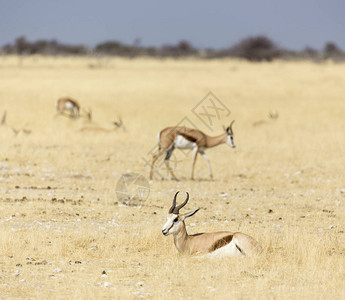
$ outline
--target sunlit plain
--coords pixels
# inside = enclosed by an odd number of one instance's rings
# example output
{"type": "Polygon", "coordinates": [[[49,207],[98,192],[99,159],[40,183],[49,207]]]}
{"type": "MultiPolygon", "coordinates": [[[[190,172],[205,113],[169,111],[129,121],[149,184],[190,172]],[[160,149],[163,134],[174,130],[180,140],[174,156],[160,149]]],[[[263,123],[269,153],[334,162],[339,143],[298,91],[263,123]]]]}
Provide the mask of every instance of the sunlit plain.
{"type": "MultiPolygon", "coordinates": [[[[1,56],[0,61],[0,116],[6,110],[6,123],[0,126],[0,222],[1,226],[0,245],[1,264],[0,291],[1,298],[139,298],[170,299],[174,298],[245,299],[281,298],[286,299],[341,299],[345,293],[345,156],[344,111],[345,64],[294,62],[251,63],[235,60],[157,60],[147,59],[48,57],[35,56],[29,57],[1,56]],[[148,199],[139,206],[124,205],[117,199],[116,184],[123,173],[132,172],[148,176],[152,150],[156,148],[158,131],[187,119],[210,135],[222,134],[221,122],[226,126],[234,119],[235,149],[222,145],[207,151],[215,178],[209,181],[207,164],[200,156],[197,161],[194,181],[190,180],[192,157],[177,152],[176,175],[181,181],[162,180],[156,171],[148,199]],[[263,255],[241,259],[215,259],[193,258],[178,254],[171,236],[165,237],[161,231],[174,194],[177,190],[190,192],[191,198],[184,211],[201,208],[198,213],[186,221],[189,233],[227,230],[244,232],[256,238],[263,247],[263,255]],[[217,121],[211,131],[201,124],[192,110],[211,91],[231,112],[229,116],[217,121]],[[62,116],[56,116],[55,101],[64,95],[76,99],[84,109],[92,109],[93,120],[90,124],[86,119],[72,120],[62,116]],[[120,115],[126,128],[112,132],[78,131],[86,125],[110,129],[120,115]],[[277,113],[278,118],[270,118],[270,112],[277,113]]],[[[162,167],[158,172],[167,175],[162,167]]]]}

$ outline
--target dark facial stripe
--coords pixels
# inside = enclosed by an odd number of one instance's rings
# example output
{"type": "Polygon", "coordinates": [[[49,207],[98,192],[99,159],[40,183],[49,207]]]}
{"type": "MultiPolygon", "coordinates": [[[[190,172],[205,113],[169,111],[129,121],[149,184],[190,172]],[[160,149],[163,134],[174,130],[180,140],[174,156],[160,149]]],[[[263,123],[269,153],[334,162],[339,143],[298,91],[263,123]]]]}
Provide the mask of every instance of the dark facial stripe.
{"type": "Polygon", "coordinates": [[[170,228],[169,228],[167,232],[169,232],[172,228],[174,225],[174,223],[173,223],[170,228]]]}

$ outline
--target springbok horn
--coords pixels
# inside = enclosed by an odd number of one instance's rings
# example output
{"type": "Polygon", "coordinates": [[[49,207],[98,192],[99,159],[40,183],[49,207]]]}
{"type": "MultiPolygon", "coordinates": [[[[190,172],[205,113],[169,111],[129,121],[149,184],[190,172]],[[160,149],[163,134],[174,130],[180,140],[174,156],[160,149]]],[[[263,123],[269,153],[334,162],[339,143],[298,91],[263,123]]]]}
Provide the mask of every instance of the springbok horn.
{"type": "Polygon", "coordinates": [[[179,192],[180,191],[176,192],[175,196],[174,197],[172,205],[169,211],[169,213],[173,213],[176,206],[176,202],[177,196],[179,192]]]}
{"type": "Polygon", "coordinates": [[[179,214],[179,210],[184,207],[187,203],[189,199],[189,194],[190,193],[186,192],[187,196],[186,200],[180,205],[178,205],[178,206],[174,208],[173,213],[175,214],[179,214]]]}
{"type": "Polygon", "coordinates": [[[232,130],[232,126],[235,121],[234,119],[230,124],[230,126],[229,127],[231,132],[234,132],[232,130]]]}

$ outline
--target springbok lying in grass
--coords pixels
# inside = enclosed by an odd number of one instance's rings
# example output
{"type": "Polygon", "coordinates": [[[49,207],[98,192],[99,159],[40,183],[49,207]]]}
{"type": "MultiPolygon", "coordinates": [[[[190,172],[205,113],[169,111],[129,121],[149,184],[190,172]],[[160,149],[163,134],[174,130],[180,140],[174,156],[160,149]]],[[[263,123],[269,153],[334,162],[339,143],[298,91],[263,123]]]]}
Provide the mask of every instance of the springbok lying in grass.
{"type": "Polygon", "coordinates": [[[56,108],[58,113],[58,115],[63,115],[72,118],[79,118],[80,105],[79,104],[76,100],[66,97],[65,98],[61,98],[57,100],[56,104],[56,108]],[[71,114],[66,114],[65,111],[69,111],[70,113],[71,114]]]}
{"type": "Polygon", "coordinates": [[[162,130],[158,136],[158,140],[159,150],[157,154],[153,155],[150,173],[150,178],[152,181],[153,175],[153,171],[154,165],[158,158],[165,152],[166,154],[164,162],[172,177],[176,180],[177,179],[169,165],[169,160],[175,148],[184,149],[193,149],[193,159],[191,175],[191,179],[194,180],[194,169],[198,152],[199,152],[206,161],[208,165],[209,173],[211,180],[213,176],[209,160],[205,152],[206,149],[220,145],[225,143],[231,147],[235,148],[236,147],[233,136],[234,136],[232,128],[234,121],[232,121],[229,127],[225,128],[223,133],[218,136],[209,136],[199,130],[183,127],[169,127],[162,130]]]}
{"type": "Polygon", "coordinates": [[[200,208],[180,216],[180,209],[186,205],[189,199],[188,191],[186,200],[180,205],[176,206],[176,199],[179,192],[177,192],[174,197],[166,222],[162,229],[162,233],[166,236],[172,234],[174,238],[174,242],[177,249],[181,254],[198,255],[205,255],[213,257],[223,256],[234,257],[242,257],[249,254],[261,252],[261,247],[255,239],[250,236],[240,232],[235,232],[235,233],[226,231],[207,233],[200,233],[192,235],[188,235],[184,221],[185,219],[194,215],[200,208]]]}

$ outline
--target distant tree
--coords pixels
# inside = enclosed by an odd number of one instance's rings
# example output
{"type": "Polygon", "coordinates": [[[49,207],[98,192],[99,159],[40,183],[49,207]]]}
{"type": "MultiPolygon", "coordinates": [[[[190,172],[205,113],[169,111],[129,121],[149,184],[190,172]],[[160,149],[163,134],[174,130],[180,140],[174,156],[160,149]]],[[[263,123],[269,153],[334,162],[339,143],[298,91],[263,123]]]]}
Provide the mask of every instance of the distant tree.
{"type": "Polygon", "coordinates": [[[131,46],[123,44],[117,41],[109,41],[96,45],[95,50],[96,52],[105,54],[112,55],[126,56],[131,57],[138,53],[140,48],[136,46],[131,46]]]}
{"type": "Polygon", "coordinates": [[[41,54],[45,53],[48,45],[48,41],[43,40],[39,40],[31,44],[31,49],[30,53],[34,54],[41,53],[41,54]]]}
{"type": "Polygon", "coordinates": [[[304,48],[300,54],[300,57],[305,59],[309,59],[315,61],[321,61],[322,59],[320,52],[315,49],[311,47],[308,46],[304,48]]]}
{"type": "Polygon", "coordinates": [[[147,56],[151,56],[153,57],[158,56],[158,49],[155,47],[148,47],[143,49],[142,50],[142,54],[147,56]]]}
{"type": "Polygon", "coordinates": [[[262,60],[270,61],[280,56],[280,52],[278,48],[273,41],[268,38],[264,36],[257,36],[255,37],[250,37],[243,40],[236,45],[230,49],[230,55],[239,57],[247,59],[253,61],[264,61],[262,60]]]}
{"type": "Polygon", "coordinates": [[[195,48],[187,41],[183,40],[178,43],[176,48],[182,53],[193,53],[195,52],[195,48]]]}
{"type": "Polygon", "coordinates": [[[27,40],[25,36],[20,36],[12,43],[0,47],[0,54],[17,54],[21,55],[28,54],[57,55],[91,55],[102,57],[109,55],[114,55],[128,57],[146,56],[157,57],[172,57],[176,58],[183,57],[196,57],[206,59],[229,57],[238,57],[253,61],[270,61],[278,57],[285,60],[308,59],[315,61],[321,61],[325,59],[341,60],[345,60],[345,52],[332,42],[326,43],[322,51],[307,47],[301,51],[293,51],[280,48],[271,40],[265,36],[249,37],[241,41],[233,47],[224,49],[209,49],[199,50],[186,40],[182,40],[175,44],[164,45],[161,47],[143,47],[139,38],[135,39],[132,44],[124,44],[118,41],[106,41],[97,45],[93,48],[87,48],[83,45],[78,45],[62,44],[55,40],[46,40],[42,39],[31,42],[27,40]]]}
{"type": "Polygon", "coordinates": [[[30,53],[30,43],[26,40],[25,36],[20,36],[15,40],[14,49],[15,47],[15,52],[18,54],[30,53]]]}
{"type": "Polygon", "coordinates": [[[26,54],[60,54],[79,55],[83,55],[87,53],[86,47],[82,45],[71,45],[61,44],[54,40],[50,41],[46,40],[38,40],[34,42],[30,42],[23,36],[16,39],[13,45],[9,44],[2,47],[3,52],[10,54],[14,54],[13,53],[21,55],[26,54]]]}
{"type": "Polygon", "coordinates": [[[188,41],[183,40],[179,42],[178,41],[177,45],[167,45],[163,46],[160,50],[160,56],[165,57],[177,57],[192,56],[197,54],[198,53],[197,49],[192,46],[188,41]]]}
{"type": "Polygon", "coordinates": [[[101,43],[97,45],[96,44],[95,50],[98,52],[112,53],[118,51],[118,49],[122,47],[122,45],[120,42],[116,41],[106,41],[108,42],[101,43]]]}
{"type": "Polygon", "coordinates": [[[332,42],[327,42],[329,43],[326,43],[323,50],[323,54],[325,59],[332,59],[337,60],[344,59],[345,55],[345,54],[336,44],[332,42]]]}
{"type": "Polygon", "coordinates": [[[293,60],[297,60],[301,58],[301,53],[298,51],[282,49],[280,49],[280,53],[279,58],[284,59],[282,60],[287,60],[291,61],[293,60]]]}
{"type": "Polygon", "coordinates": [[[10,44],[7,44],[3,46],[2,49],[3,53],[8,54],[14,54],[15,52],[14,46],[10,44]]]}
{"type": "Polygon", "coordinates": [[[63,53],[65,54],[82,55],[86,54],[87,52],[87,50],[85,46],[81,45],[72,45],[74,46],[66,45],[62,45],[61,48],[63,49],[63,53]]]}

